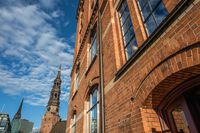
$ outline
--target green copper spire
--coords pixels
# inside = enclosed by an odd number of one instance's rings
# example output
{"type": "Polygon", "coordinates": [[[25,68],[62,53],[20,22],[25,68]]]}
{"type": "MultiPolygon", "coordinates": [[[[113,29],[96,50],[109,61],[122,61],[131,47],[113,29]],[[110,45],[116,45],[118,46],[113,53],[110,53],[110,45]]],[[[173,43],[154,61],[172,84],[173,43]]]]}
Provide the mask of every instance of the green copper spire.
{"type": "Polygon", "coordinates": [[[23,97],[20,104],[20,105],[18,109],[18,110],[14,116],[13,120],[16,119],[21,119],[21,115],[22,107],[24,99],[23,97]]]}

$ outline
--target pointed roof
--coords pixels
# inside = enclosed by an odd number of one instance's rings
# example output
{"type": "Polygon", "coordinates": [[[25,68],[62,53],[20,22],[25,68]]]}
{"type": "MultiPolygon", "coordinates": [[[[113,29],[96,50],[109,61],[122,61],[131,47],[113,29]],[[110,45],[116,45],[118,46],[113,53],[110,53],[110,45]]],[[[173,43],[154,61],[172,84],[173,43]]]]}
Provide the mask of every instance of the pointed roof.
{"type": "Polygon", "coordinates": [[[57,75],[56,79],[60,79],[61,77],[61,64],[60,64],[57,75]]]}
{"type": "Polygon", "coordinates": [[[54,84],[51,91],[50,96],[47,107],[47,112],[52,112],[52,111],[50,110],[52,109],[51,106],[57,106],[57,109],[53,111],[54,112],[57,113],[59,112],[60,96],[60,93],[61,89],[60,91],[61,81],[62,83],[61,78],[61,66],[60,64],[57,75],[54,81],[54,84]]]}
{"type": "Polygon", "coordinates": [[[18,109],[18,110],[14,116],[13,120],[16,119],[21,119],[21,115],[22,107],[24,99],[23,97],[20,104],[20,105],[18,109]]]}

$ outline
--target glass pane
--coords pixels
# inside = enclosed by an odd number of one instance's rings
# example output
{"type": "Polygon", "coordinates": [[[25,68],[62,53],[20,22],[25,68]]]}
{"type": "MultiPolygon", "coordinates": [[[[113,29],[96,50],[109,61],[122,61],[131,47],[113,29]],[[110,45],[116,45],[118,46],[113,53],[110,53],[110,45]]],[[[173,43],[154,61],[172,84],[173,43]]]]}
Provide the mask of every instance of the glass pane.
{"type": "Polygon", "coordinates": [[[146,3],[146,0],[138,0],[141,10],[142,9],[146,3]]]}
{"type": "Polygon", "coordinates": [[[148,31],[148,35],[149,35],[155,30],[157,26],[155,20],[154,21],[153,16],[149,16],[151,17],[147,20],[146,24],[145,24],[148,31]]]}
{"type": "Polygon", "coordinates": [[[132,48],[133,47],[129,44],[128,46],[127,44],[126,51],[127,55],[127,59],[129,59],[133,53],[132,48]]]}
{"type": "Polygon", "coordinates": [[[165,19],[168,14],[168,13],[164,6],[162,2],[161,2],[155,11],[154,14],[158,25],[165,19]]]}
{"type": "Polygon", "coordinates": [[[90,114],[91,118],[90,120],[91,124],[90,122],[91,126],[90,124],[91,129],[91,133],[97,133],[97,123],[98,125],[97,121],[98,123],[97,118],[97,106],[95,106],[91,111],[91,116],[90,114]]]}
{"type": "Polygon", "coordinates": [[[76,121],[76,113],[74,113],[73,120],[74,118],[74,124],[76,121]]]}
{"type": "Polygon", "coordinates": [[[123,25],[127,18],[130,14],[129,13],[128,7],[127,7],[122,14],[121,18],[122,24],[123,25]]]}
{"type": "Polygon", "coordinates": [[[129,32],[124,36],[124,44],[126,47],[129,42],[131,38],[129,32]]]}
{"type": "Polygon", "coordinates": [[[144,8],[142,10],[143,17],[144,21],[145,21],[147,17],[148,17],[151,12],[150,8],[148,4],[146,4],[144,8]]]}
{"type": "Polygon", "coordinates": [[[176,126],[178,133],[190,133],[189,124],[188,126],[188,121],[186,120],[185,113],[181,105],[177,106],[172,112],[173,118],[176,125],[176,126]]]}
{"type": "Polygon", "coordinates": [[[126,5],[124,4],[122,4],[119,11],[120,12],[120,16],[121,16],[123,12],[126,7],[126,5]]]}
{"type": "Polygon", "coordinates": [[[78,89],[78,87],[79,75],[80,74],[76,73],[75,85],[75,89],[78,89]]]}
{"type": "Polygon", "coordinates": [[[150,6],[151,4],[152,9],[154,9],[160,0],[149,0],[150,6]]]}
{"type": "Polygon", "coordinates": [[[96,88],[92,94],[92,106],[91,107],[97,103],[97,90],[96,88]]]}
{"type": "Polygon", "coordinates": [[[132,45],[133,55],[138,49],[137,43],[135,38],[133,38],[130,43],[132,45]]]}
{"type": "Polygon", "coordinates": [[[124,34],[122,35],[126,34],[130,27],[131,25],[132,27],[132,22],[130,17],[128,17],[127,20],[126,20],[124,25],[123,26],[123,30],[124,34]]]}
{"type": "Polygon", "coordinates": [[[96,54],[97,50],[97,44],[96,35],[95,33],[93,40],[92,41],[92,45],[91,43],[92,47],[91,45],[91,52],[90,50],[91,54],[91,61],[92,61],[96,54]]]}

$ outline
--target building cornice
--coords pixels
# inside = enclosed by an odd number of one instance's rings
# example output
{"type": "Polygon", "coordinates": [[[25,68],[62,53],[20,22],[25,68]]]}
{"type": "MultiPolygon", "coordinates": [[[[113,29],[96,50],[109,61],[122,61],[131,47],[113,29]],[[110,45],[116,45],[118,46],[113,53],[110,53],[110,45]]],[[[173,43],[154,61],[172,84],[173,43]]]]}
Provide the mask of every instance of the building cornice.
{"type": "MultiPolygon", "coordinates": [[[[83,35],[83,39],[81,41],[80,47],[77,55],[74,61],[72,69],[70,76],[72,76],[73,70],[74,72],[75,65],[78,60],[79,57],[81,53],[86,40],[88,34],[90,30],[93,23],[93,21],[95,18],[96,12],[97,14],[98,5],[98,1],[96,1],[95,5],[94,3],[94,8],[93,8],[91,17],[86,29],[85,33],[83,35]]],[[[81,1],[83,0],[79,0],[81,1]]]]}
{"type": "Polygon", "coordinates": [[[78,19],[79,14],[81,10],[82,9],[84,4],[84,0],[79,0],[79,1],[76,14],[76,18],[78,19]]]}

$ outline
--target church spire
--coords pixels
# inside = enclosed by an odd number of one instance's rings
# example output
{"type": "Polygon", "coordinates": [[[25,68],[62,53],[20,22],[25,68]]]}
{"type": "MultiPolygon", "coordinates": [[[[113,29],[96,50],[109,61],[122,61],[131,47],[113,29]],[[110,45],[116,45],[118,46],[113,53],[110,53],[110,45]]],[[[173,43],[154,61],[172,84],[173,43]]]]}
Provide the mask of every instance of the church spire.
{"type": "Polygon", "coordinates": [[[16,119],[21,119],[21,115],[22,107],[24,99],[23,97],[20,104],[20,105],[17,112],[16,113],[13,118],[13,120],[16,119]]]}
{"type": "Polygon", "coordinates": [[[47,112],[53,113],[59,115],[59,111],[60,99],[60,94],[61,90],[60,92],[61,80],[61,66],[60,64],[57,75],[54,81],[54,84],[52,88],[51,93],[47,107],[47,112]]]}
{"type": "Polygon", "coordinates": [[[61,66],[60,64],[58,71],[57,76],[55,80],[57,79],[61,79],[61,66]]]}

